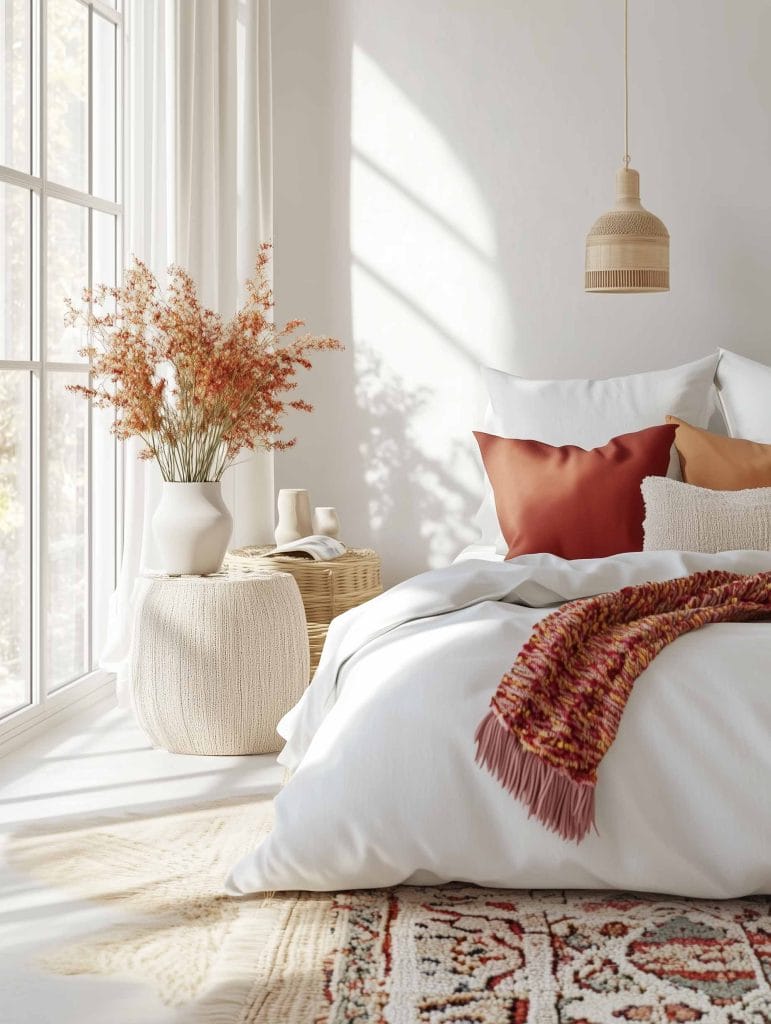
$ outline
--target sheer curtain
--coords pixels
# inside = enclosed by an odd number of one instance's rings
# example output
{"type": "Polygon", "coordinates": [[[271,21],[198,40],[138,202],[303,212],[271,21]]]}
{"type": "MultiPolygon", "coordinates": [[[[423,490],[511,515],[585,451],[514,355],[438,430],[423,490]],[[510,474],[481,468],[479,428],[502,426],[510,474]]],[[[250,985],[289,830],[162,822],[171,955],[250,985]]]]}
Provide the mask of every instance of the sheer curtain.
{"type": "MultiPolygon", "coordinates": [[[[232,313],[242,295],[243,282],[251,273],[260,241],[272,235],[271,87],[270,82],[270,0],[127,0],[126,219],[126,253],[141,256],[161,279],[169,262],[178,262],[190,271],[198,285],[203,302],[227,316],[232,313]]],[[[129,646],[131,614],[142,574],[157,565],[150,523],[160,491],[160,477],[154,463],[138,461],[136,444],[125,448],[124,546],[117,588],[112,600],[110,630],[101,663],[119,674],[119,696],[125,698],[125,661],[129,646]]],[[[273,462],[269,452],[243,456],[223,477],[223,493],[234,519],[233,546],[271,541],[273,528],[273,462]]]]}

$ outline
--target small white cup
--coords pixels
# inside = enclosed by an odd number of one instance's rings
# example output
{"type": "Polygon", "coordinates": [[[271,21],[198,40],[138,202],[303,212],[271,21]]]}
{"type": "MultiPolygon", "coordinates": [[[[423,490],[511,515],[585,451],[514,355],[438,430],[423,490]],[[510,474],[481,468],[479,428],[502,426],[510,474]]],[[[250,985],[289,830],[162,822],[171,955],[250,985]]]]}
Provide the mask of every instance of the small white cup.
{"type": "Polygon", "coordinates": [[[335,507],[315,507],[313,517],[313,526],[315,534],[328,536],[335,539],[339,539],[340,529],[340,524],[336,509],[335,507]]]}

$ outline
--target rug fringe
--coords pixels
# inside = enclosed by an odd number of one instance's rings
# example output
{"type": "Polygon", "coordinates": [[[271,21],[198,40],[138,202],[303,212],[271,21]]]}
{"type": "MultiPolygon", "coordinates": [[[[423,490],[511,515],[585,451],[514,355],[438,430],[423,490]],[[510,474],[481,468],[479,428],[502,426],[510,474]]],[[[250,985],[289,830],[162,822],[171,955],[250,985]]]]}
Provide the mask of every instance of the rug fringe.
{"type": "MultiPolygon", "coordinates": [[[[276,934],[281,932],[285,921],[280,919],[286,912],[285,905],[275,899],[276,891],[266,891],[241,898],[240,912],[233,922],[217,961],[207,977],[205,991],[194,1007],[186,1010],[185,1024],[232,1024],[253,1019],[248,1015],[253,999],[256,980],[260,978],[259,967],[276,934]]],[[[262,824],[255,838],[255,846],[264,840],[272,829],[273,819],[269,814],[262,824]]]]}
{"type": "Polygon", "coordinates": [[[271,900],[248,899],[222,949],[218,964],[208,977],[206,994],[184,1018],[184,1024],[316,1024],[326,1019],[325,963],[339,940],[328,921],[333,899],[329,893],[318,894],[283,892],[271,900]]]}
{"type": "Polygon", "coordinates": [[[193,1008],[185,1008],[185,1024],[229,1024],[250,1019],[249,1008],[252,1003],[255,985],[260,976],[259,968],[267,947],[275,940],[274,935],[284,924],[285,907],[269,898],[261,900],[255,897],[245,901],[220,954],[219,960],[207,978],[206,992],[193,1008]]]}
{"type": "Polygon", "coordinates": [[[477,747],[476,760],[493,774],[501,784],[528,808],[530,816],[535,816],[547,827],[567,840],[573,840],[580,843],[595,824],[594,785],[576,782],[533,753],[524,749],[516,737],[500,721],[492,709],[480,723],[475,736],[477,747]]]}

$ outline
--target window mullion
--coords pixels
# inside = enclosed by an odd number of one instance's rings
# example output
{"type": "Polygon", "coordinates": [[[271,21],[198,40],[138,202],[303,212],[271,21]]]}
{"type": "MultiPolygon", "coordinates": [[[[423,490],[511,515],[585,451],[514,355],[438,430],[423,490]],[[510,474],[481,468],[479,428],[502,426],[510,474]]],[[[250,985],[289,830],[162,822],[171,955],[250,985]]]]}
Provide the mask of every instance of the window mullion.
{"type": "MultiPolygon", "coordinates": [[[[41,563],[39,520],[40,453],[39,298],[39,261],[37,257],[41,241],[39,196],[29,191],[30,245],[29,285],[30,303],[28,362],[26,362],[29,418],[27,426],[29,434],[29,461],[27,485],[27,497],[30,519],[28,546],[28,584],[30,588],[27,661],[29,676],[29,690],[30,708],[40,705],[43,684],[38,653],[41,647],[40,626],[41,600],[39,567],[41,563]]],[[[31,63],[33,79],[30,90],[34,90],[34,63],[31,63]]],[[[33,10],[33,29],[31,35],[35,35],[33,10]]],[[[36,122],[36,114],[29,119],[36,122]]],[[[31,148],[31,160],[35,158],[31,148]]]]}
{"type": "Polygon", "coordinates": [[[39,177],[30,173],[24,172],[5,165],[0,165],[0,181],[9,184],[34,191],[39,190],[41,183],[39,177]]]}
{"type": "MultiPolygon", "coordinates": [[[[85,523],[84,534],[86,574],[86,615],[85,619],[84,656],[88,670],[93,669],[93,591],[94,585],[93,566],[94,544],[93,527],[93,502],[92,485],[94,476],[92,464],[93,446],[92,440],[93,422],[93,407],[89,398],[86,426],[85,477],[85,523]]],[[[88,13],[87,52],[88,69],[87,80],[87,170],[88,192],[90,196],[94,193],[94,9],[89,4],[88,13]]],[[[94,287],[94,209],[89,207],[87,234],[88,256],[88,286],[91,291],[94,287]]]]}
{"type": "MultiPolygon", "coordinates": [[[[85,503],[85,534],[84,541],[86,549],[86,624],[84,641],[86,665],[90,671],[93,667],[93,559],[94,545],[92,525],[93,514],[92,473],[92,454],[93,406],[89,398],[86,432],[85,475],[86,498],[85,503]]],[[[88,289],[94,288],[93,243],[94,234],[93,217],[93,209],[88,210],[88,289]]],[[[89,182],[93,173],[91,147],[89,143],[89,182]]],[[[91,74],[92,50],[89,44],[89,79],[91,74]]],[[[91,27],[92,14],[88,22],[91,27]]],[[[89,113],[89,126],[92,118],[89,113]]]]}
{"type": "MultiPolygon", "coordinates": [[[[94,106],[93,99],[93,26],[93,9],[89,4],[87,23],[87,60],[88,64],[87,77],[87,191],[89,195],[93,195],[93,110],[94,106]]],[[[89,277],[89,287],[91,282],[89,277]]]]}
{"type": "Polygon", "coordinates": [[[35,561],[36,607],[33,656],[35,687],[33,691],[33,704],[43,706],[47,700],[46,599],[48,583],[47,560],[45,556],[45,542],[47,534],[47,370],[46,366],[47,296],[47,134],[47,0],[36,0],[38,16],[38,66],[37,71],[38,93],[37,103],[39,134],[38,143],[38,166],[40,182],[38,221],[37,287],[37,357],[39,361],[37,380],[35,459],[37,480],[33,497],[35,512],[35,547],[37,556],[35,561]]]}
{"type": "Polygon", "coordinates": [[[67,202],[71,204],[98,210],[111,215],[118,215],[121,211],[120,206],[115,202],[81,192],[68,186],[63,186],[55,182],[48,181],[47,186],[47,191],[50,196],[67,202]]]}
{"type": "Polygon", "coordinates": [[[31,452],[30,483],[31,517],[31,554],[30,569],[32,576],[31,601],[31,649],[30,653],[31,685],[31,707],[43,705],[45,701],[45,690],[43,668],[44,636],[43,623],[45,575],[44,571],[43,530],[42,514],[43,508],[41,497],[44,487],[43,402],[42,381],[42,367],[29,372],[31,394],[30,411],[31,452]]]}
{"type": "Polygon", "coordinates": [[[40,163],[40,145],[41,139],[40,116],[40,64],[41,53],[40,30],[41,12],[39,0],[29,0],[31,29],[30,38],[30,98],[31,102],[30,123],[30,164],[28,168],[30,174],[39,177],[41,172],[40,163]]]}
{"type": "Polygon", "coordinates": [[[122,23],[122,13],[114,8],[102,2],[102,0],[76,0],[84,6],[97,11],[100,15],[108,20],[118,28],[122,23]]]}

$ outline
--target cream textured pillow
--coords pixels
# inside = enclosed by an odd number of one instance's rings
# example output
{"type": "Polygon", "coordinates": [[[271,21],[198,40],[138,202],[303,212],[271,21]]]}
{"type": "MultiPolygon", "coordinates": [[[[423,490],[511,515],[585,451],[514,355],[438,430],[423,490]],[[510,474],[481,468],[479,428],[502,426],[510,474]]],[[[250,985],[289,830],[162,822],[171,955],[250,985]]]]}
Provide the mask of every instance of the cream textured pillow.
{"type": "Polygon", "coordinates": [[[664,477],[646,477],[641,485],[645,508],[643,550],[671,550],[712,553],[736,550],[754,550],[771,551],[771,487],[731,491],[714,491],[664,477]]]}

